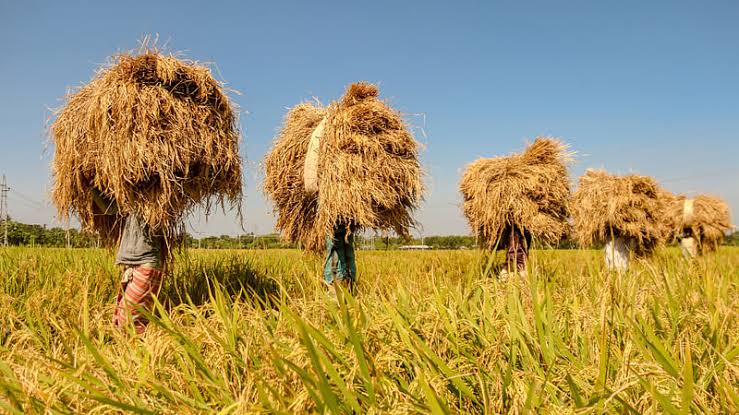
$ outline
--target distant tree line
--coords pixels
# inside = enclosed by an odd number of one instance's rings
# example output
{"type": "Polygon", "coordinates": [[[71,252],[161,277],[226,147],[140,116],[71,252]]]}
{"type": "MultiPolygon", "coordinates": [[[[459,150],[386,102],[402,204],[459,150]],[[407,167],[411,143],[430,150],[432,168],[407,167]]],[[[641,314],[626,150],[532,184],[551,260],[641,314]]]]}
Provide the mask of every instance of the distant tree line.
{"type": "MultiPolygon", "coordinates": [[[[67,230],[59,227],[48,227],[44,225],[32,225],[8,220],[8,244],[14,246],[32,246],[85,248],[98,247],[100,243],[98,237],[94,234],[71,228],[67,230]]],[[[258,249],[291,248],[296,245],[285,243],[277,234],[261,235],[248,234],[234,237],[226,235],[205,237],[198,239],[189,234],[184,234],[182,241],[186,247],[213,249],[258,249]]],[[[4,235],[4,221],[0,220],[0,244],[2,244],[4,235]]]]}
{"type": "MultiPolygon", "coordinates": [[[[299,248],[298,244],[289,243],[281,239],[278,234],[258,235],[251,233],[238,236],[223,235],[219,236],[211,236],[198,239],[186,234],[185,245],[189,247],[211,249],[270,249],[299,248]]],[[[405,245],[427,245],[435,249],[462,249],[475,247],[475,238],[470,236],[432,236],[422,239],[406,239],[399,237],[371,237],[363,235],[355,235],[355,248],[360,249],[372,249],[376,250],[395,249],[405,245]]]]}
{"type": "MultiPolygon", "coordinates": [[[[96,235],[71,228],[68,230],[58,227],[49,228],[44,225],[37,225],[25,224],[11,220],[8,223],[8,244],[15,246],[32,246],[88,248],[99,246],[99,241],[96,235]]],[[[378,236],[356,235],[355,244],[356,249],[392,250],[407,245],[426,245],[433,249],[472,249],[476,247],[476,238],[473,236],[455,235],[405,239],[397,236],[378,236]]],[[[185,246],[191,248],[214,249],[283,249],[296,248],[300,246],[282,240],[278,234],[256,235],[252,233],[237,236],[221,235],[196,238],[190,234],[184,234],[182,242],[185,246]]],[[[725,245],[739,246],[739,230],[726,237],[725,245]]],[[[566,238],[553,248],[560,249],[574,249],[578,246],[571,240],[566,238]]],[[[0,220],[0,243],[2,243],[4,228],[4,222],[0,220]]]]}
{"type": "Polygon", "coordinates": [[[739,246],[739,231],[737,231],[733,233],[726,237],[725,243],[726,245],[735,246],[739,246]]]}
{"type": "MultiPolygon", "coordinates": [[[[48,228],[44,225],[31,225],[9,220],[7,225],[8,244],[15,246],[36,246],[63,247],[68,245],[72,247],[94,247],[98,245],[98,240],[95,235],[80,232],[76,229],[71,229],[67,230],[57,227],[48,228]]],[[[4,236],[5,225],[4,221],[0,220],[0,243],[2,243],[4,236]]]]}
{"type": "Polygon", "coordinates": [[[283,249],[296,248],[297,245],[289,243],[281,239],[278,234],[257,235],[251,233],[247,234],[234,236],[225,235],[204,237],[199,239],[185,233],[183,242],[185,246],[191,248],[214,249],[283,249]]]}

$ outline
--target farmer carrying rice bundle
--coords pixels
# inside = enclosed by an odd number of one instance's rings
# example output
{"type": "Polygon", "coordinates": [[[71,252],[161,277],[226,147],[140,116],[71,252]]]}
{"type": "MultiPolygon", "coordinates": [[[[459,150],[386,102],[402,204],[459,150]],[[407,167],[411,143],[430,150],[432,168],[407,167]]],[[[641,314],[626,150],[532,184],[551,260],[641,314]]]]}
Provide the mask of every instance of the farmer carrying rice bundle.
{"type": "Polygon", "coordinates": [[[722,200],[713,196],[699,195],[693,198],[688,198],[683,195],[667,198],[667,213],[666,217],[671,239],[679,240],[684,256],[692,258],[707,252],[715,251],[723,241],[726,233],[732,229],[728,205],[722,200]]]}
{"type": "Polygon", "coordinates": [[[316,252],[325,246],[327,251],[324,274],[325,283],[333,286],[336,281],[351,289],[356,280],[356,267],[354,262],[353,235],[362,229],[391,230],[402,236],[409,236],[409,230],[415,223],[411,215],[421,200],[423,189],[418,153],[419,147],[399,113],[377,98],[379,92],[376,86],[366,83],[355,83],[350,86],[342,98],[326,107],[311,103],[302,103],[288,111],[282,129],[265,161],[266,177],[264,185],[265,192],[273,201],[278,217],[276,226],[287,240],[300,243],[306,250],[316,252]]]}
{"type": "Polygon", "coordinates": [[[214,203],[241,207],[241,169],[235,113],[219,82],[214,79],[207,67],[148,50],[136,56],[126,53],[115,56],[109,65],[101,69],[89,83],[71,93],[51,127],[51,137],[55,145],[52,198],[62,217],[78,216],[84,229],[98,233],[108,246],[120,242],[116,262],[124,266],[122,287],[113,321],[118,327],[131,317],[138,332],[144,331],[146,323],[139,309],[150,307],[160,286],[173,241],[183,229],[183,216],[204,203],[207,212],[214,203]]]}
{"type": "Polygon", "coordinates": [[[589,170],[579,180],[578,188],[574,195],[571,207],[575,238],[581,246],[591,246],[598,243],[606,244],[604,249],[606,264],[609,269],[624,270],[628,268],[630,253],[632,249],[637,256],[644,256],[650,254],[654,248],[665,240],[665,228],[662,221],[665,210],[663,191],[652,177],[636,175],[616,176],[603,171],[589,170]]]}
{"type": "Polygon", "coordinates": [[[501,277],[509,273],[525,273],[529,249],[533,239],[556,244],[566,233],[568,225],[570,188],[567,167],[572,155],[567,150],[566,145],[556,139],[539,137],[521,153],[503,157],[477,159],[467,167],[460,184],[460,189],[464,199],[463,211],[471,227],[477,234],[484,246],[490,249],[507,249],[506,266],[501,272],[501,277]]]}

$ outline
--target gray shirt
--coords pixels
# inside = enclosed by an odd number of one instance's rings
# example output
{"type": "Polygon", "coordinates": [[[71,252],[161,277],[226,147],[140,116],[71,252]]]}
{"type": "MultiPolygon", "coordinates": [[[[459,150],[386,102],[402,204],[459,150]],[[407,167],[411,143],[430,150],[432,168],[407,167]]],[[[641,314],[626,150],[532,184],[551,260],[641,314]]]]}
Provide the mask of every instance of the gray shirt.
{"type": "Polygon", "coordinates": [[[161,266],[161,258],[162,236],[150,234],[149,228],[143,220],[136,215],[128,215],[126,219],[116,259],[116,264],[129,265],[141,265],[148,264],[157,268],[161,266]]]}

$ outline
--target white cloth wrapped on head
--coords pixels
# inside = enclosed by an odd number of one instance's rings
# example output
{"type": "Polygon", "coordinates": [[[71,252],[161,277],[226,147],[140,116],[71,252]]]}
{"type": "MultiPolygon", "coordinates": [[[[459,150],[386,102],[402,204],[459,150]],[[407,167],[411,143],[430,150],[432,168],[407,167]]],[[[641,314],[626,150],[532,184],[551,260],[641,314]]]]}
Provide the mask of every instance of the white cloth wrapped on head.
{"type": "Polygon", "coordinates": [[[319,160],[320,142],[324,129],[326,121],[325,116],[318,125],[312,132],[308,147],[306,154],[303,173],[304,183],[304,189],[306,193],[313,194],[318,192],[318,166],[319,160]]]}
{"type": "Polygon", "coordinates": [[[683,205],[683,223],[685,224],[689,224],[692,222],[692,218],[694,210],[694,199],[685,199],[683,205]]]}

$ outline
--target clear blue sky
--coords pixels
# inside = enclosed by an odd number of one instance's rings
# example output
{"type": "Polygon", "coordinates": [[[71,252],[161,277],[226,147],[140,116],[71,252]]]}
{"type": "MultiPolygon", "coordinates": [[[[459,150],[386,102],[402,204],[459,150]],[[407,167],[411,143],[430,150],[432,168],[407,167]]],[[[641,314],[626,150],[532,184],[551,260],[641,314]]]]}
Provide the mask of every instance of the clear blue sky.
{"type": "MultiPolygon", "coordinates": [[[[544,134],[562,137],[580,154],[572,171],[573,181],[588,167],[602,167],[617,173],[637,172],[654,176],[675,192],[707,192],[723,197],[732,205],[733,221],[737,221],[739,201],[739,24],[739,2],[660,1],[511,1],[499,2],[429,1],[315,2],[293,1],[192,2],[188,1],[48,2],[0,0],[0,172],[5,172],[11,185],[11,216],[26,222],[55,224],[54,211],[48,201],[50,156],[43,156],[48,109],[59,106],[67,88],[88,81],[97,67],[116,51],[134,49],[142,35],[159,33],[160,43],[193,59],[215,63],[219,77],[243,95],[232,97],[242,108],[243,152],[246,161],[246,231],[270,232],[275,221],[260,189],[259,165],[288,107],[315,96],[325,102],[338,97],[346,85],[359,79],[379,83],[382,95],[395,107],[408,114],[426,148],[422,156],[430,192],[418,215],[426,235],[470,232],[460,212],[458,186],[462,168],[477,157],[499,155],[520,149],[525,140],[544,134]]],[[[192,219],[193,231],[205,234],[240,233],[234,214],[192,219]]]]}

